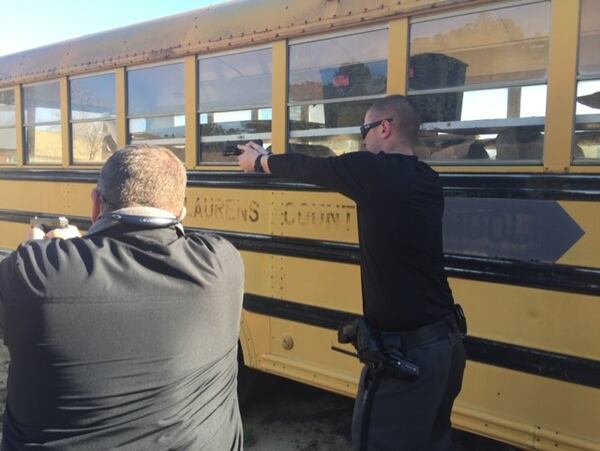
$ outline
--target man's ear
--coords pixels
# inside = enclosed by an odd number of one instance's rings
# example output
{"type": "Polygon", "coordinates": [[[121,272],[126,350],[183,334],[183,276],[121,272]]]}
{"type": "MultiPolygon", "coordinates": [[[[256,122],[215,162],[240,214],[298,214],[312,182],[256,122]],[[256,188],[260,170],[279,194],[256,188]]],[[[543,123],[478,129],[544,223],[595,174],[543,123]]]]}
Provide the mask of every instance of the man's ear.
{"type": "Polygon", "coordinates": [[[388,138],[391,134],[392,130],[390,121],[386,120],[382,122],[380,129],[380,134],[383,139],[388,138]]]}
{"type": "Polygon", "coordinates": [[[95,188],[91,191],[92,209],[91,217],[92,223],[95,223],[100,215],[102,203],[102,198],[99,191],[95,188]]]}
{"type": "Polygon", "coordinates": [[[185,206],[183,206],[180,213],[177,217],[177,219],[181,222],[183,221],[187,214],[187,210],[185,206]]]}

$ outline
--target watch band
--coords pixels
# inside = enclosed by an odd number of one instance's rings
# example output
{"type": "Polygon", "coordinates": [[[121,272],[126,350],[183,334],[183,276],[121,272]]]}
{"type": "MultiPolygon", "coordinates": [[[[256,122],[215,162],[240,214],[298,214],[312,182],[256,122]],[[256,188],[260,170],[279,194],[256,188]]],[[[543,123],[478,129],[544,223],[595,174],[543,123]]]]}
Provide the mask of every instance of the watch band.
{"type": "Polygon", "coordinates": [[[258,173],[264,173],[264,170],[262,166],[261,161],[264,155],[262,154],[260,154],[256,159],[254,165],[254,171],[258,173]]]}

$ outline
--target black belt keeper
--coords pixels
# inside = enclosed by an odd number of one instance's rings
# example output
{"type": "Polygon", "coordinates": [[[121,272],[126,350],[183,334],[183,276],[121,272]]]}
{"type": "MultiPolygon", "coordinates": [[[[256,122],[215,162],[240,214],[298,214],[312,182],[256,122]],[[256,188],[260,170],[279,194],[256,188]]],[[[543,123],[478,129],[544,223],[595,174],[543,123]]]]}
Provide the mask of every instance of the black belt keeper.
{"type": "Polygon", "coordinates": [[[466,317],[462,308],[460,304],[454,304],[453,309],[454,318],[459,331],[463,336],[467,335],[467,330],[468,332],[466,317]]]}

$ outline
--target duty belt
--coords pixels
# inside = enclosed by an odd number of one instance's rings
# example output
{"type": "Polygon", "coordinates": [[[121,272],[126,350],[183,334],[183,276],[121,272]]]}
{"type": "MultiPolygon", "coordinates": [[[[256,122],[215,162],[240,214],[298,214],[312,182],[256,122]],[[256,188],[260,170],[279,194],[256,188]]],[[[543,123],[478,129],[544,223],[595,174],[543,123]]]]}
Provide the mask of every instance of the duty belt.
{"type": "Polygon", "coordinates": [[[456,333],[461,333],[458,326],[454,313],[452,313],[438,322],[415,329],[411,331],[403,332],[380,332],[381,345],[385,349],[400,349],[404,351],[419,346],[431,343],[442,339],[456,333]]]}
{"type": "Polygon", "coordinates": [[[413,380],[418,379],[420,372],[419,367],[405,357],[405,351],[410,348],[430,343],[458,333],[466,334],[466,322],[460,306],[455,306],[452,313],[438,322],[407,332],[381,332],[371,327],[364,318],[360,317],[347,324],[342,325],[338,331],[338,341],[343,344],[352,343],[356,350],[356,355],[344,349],[333,346],[331,348],[338,352],[357,357],[373,371],[378,374],[387,373],[400,379],[413,380]]]}

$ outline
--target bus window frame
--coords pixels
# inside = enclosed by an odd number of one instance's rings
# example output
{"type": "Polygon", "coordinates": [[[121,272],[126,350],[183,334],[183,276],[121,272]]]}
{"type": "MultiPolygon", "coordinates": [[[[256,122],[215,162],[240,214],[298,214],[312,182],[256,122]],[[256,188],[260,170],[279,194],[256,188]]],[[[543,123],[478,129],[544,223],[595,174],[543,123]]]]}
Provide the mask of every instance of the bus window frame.
{"type": "Polygon", "coordinates": [[[15,156],[14,154],[15,161],[12,163],[4,163],[0,162],[0,167],[6,167],[10,168],[18,165],[18,159],[19,149],[18,136],[19,132],[18,121],[19,123],[18,117],[20,113],[18,109],[17,96],[17,90],[18,86],[12,86],[14,87],[2,88],[0,89],[0,93],[8,92],[12,91],[13,95],[14,103],[14,112],[15,116],[14,121],[12,126],[8,125],[4,125],[0,124],[0,129],[7,130],[14,129],[15,133],[14,137],[15,139],[15,156]]]}
{"type": "MultiPolygon", "coordinates": [[[[68,126],[70,131],[69,134],[69,167],[101,167],[104,163],[103,161],[95,162],[90,162],[74,161],[73,138],[73,124],[91,122],[103,122],[114,121],[117,125],[119,112],[118,111],[118,101],[119,93],[117,87],[117,69],[107,70],[74,75],[67,77],[68,85],[68,126]],[[115,93],[114,104],[115,109],[113,115],[94,119],[73,119],[72,114],[71,80],[77,80],[106,75],[111,73],[114,77],[114,89],[115,93]]],[[[114,134],[119,134],[116,130],[114,134]]]]}
{"type": "Polygon", "coordinates": [[[318,136],[325,137],[338,135],[339,133],[352,134],[356,135],[360,137],[360,124],[356,126],[321,128],[317,132],[321,132],[313,135],[309,132],[316,129],[298,130],[291,130],[289,124],[290,108],[296,106],[314,105],[316,104],[323,105],[333,103],[347,103],[363,101],[374,101],[386,97],[389,93],[390,89],[389,72],[389,43],[392,38],[392,34],[390,31],[390,25],[391,19],[387,21],[365,26],[361,26],[349,29],[330,32],[321,33],[309,36],[290,39],[287,42],[287,46],[288,58],[286,72],[286,83],[287,95],[285,100],[286,120],[286,144],[285,153],[289,153],[290,144],[292,139],[314,136],[318,136]],[[340,97],[329,99],[315,99],[296,101],[291,101],[289,97],[290,79],[290,60],[289,55],[292,46],[302,44],[312,43],[351,36],[386,30],[387,38],[385,52],[385,60],[388,68],[386,74],[386,89],[384,93],[371,95],[348,97],[340,97]]]}
{"type": "Polygon", "coordinates": [[[543,125],[544,141],[541,159],[489,160],[470,159],[424,160],[430,165],[451,171],[472,170],[510,171],[515,167],[525,167],[527,172],[535,173],[545,171],[544,157],[547,150],[546,133],[546,124],[549,86],[550,56],[554,30],[552,28],[552,2],[548,0],[508,0],[504,2],[486,4],[454,10],[415,17],[409,17],[408,25],[407,56],[411,57],[411,44],[410,31],[412,25],[474,14],[496,11],[537,4],[547,4],[549,9],[550,21],[548,25],[548,59],[544,77],[524,80],[509,80],[505,81],[468,84],[457,86],[430,89],[410,90],[409,75],[410,63],[406,61],[405,72],[406,82],[405,91],[407,97],[436,94],[476,92],[482,90],[519,88],[544,85],[546,89],[546,109],[544,116],[518,117],[509,117],[501,119],[486,119],[462,121],[448,121],[421,123],[421,130],[456,130],[474,128],[479,124],[489,127],[501,127],[539,125],[543,125]],[[467,122],[466,126],[458,125],[467,122]]]}
{"type": "MultiPolygon", "coordinates": [[[[584,2],[580,1],[579,20],[577,34],[578,34],[577,43],[576,83],[574,101],[574,109],[573,128],[572,132],[573,138],[573,149],[577,143],[576,138],[577,124],[598,124],[600,127],[600,112],[596,114],[589,114],[577,115],[576,111],[577,107],[577,92],[579,88],[579,83],[589,81],[596,81],[600,83],[600,69],[595,73],[590,73],[580,74],[580,63],[581,51],[580,44],[582,36],[581,29],[581,18],[584,13],[583,8],[584,2]]],[[[594,159],[576,159],[574,153],[575,152],[571,152],[571,161],[570,163],[573,168],[579,168],[584,167],[591,168],[595,167],[600,168],[600,158],[594,159]]],[[[600,42],[600,34],[599,39],[600,42]]]]}
{"type": "MultiPolygon", "coordinates": [[[[271,104],[249,105],[243,105],[240,109],[270,109],[273,111],[274,98],[273,94],[274,66],[274,54],[273,43],[277,41],[273,41],[268,43],[223,50],[209,53],[199,53],[195,55],[196,71],[196,96],[193,100],[195,109],[195,126],[197,129],[197,145],[195,151],[195,161],[194,168],[204,170],[215,170],[220,169],[228,171],[239,170],[237,162],[202,161],[200,152],[203,138],[200,132],[200,118],[201,114],[208,114],[218,112],[240,111],[238,109],[234,110],[212,111],[200,109],[200,65],[202,60],[242,54],[265,50],[271,50],[271,104]]],[[[240,135],[216,135],[209,137],[209,140],[203,142],[222,142],[218,139],[228,136],[233,140],[242,140],[246,138],[239,138],[240,135]]],[[[256,139],[273,140],[273,121],[271,118],[271,131],[267,134],[271,136],[266,138],[267,133],[259,133],[253,134],[256,139]]]]}
{"type": "Polygon", "coordinates": [[[20,114],[22,119],[21,124],[21,131],[23,138],[23,147],[22,151],[23,159],[23,165],[26,167],[50,167],[54,168],[63,166],[64,158],[64,129],[65,125],[63,121],[64,111],[64,106],[61,99],[62,91],[61,85],[65,77],[61,78],[52,78],[48,80],[38,81],[30,83],[20,84],[21,94],[21,109],[20,114]],[[28,122],[25,118],[25,89],[31,87],[55,83],[58,85],[58,91],[59,119],[55,121],[35,122],[28,122]],[[60,154],[60,161],[56,163],[39,163],[28,161],[28,148],[26,144],[26,131],[28,127],[47,126],[55,126],[59,125],[59,134],[61,138],[60,154]]]}
{"type": "MultiPolygon", "coordinates": [[[[125,109],[125,141],[126,145],[139,144],[172,145],[179,145],[183,146],[183,153],[184,159],[181,161],[185,163],[185,150],[188,131],[187,126],[186,108],[187,100],[185,91],[186,81],[186,75],[185,58],[181,57],[179,58],[169,59],[162,61],[144,64],[125,66],[125,91],[124,95],[125,109]],[[173,66],[181,63],[183,82],[182,88],[183,96],[183,108],[181,111],[165,113],[138,114],[134,115],[130,114],[129,95],[129,73],[133,71],[151,69],[164,66],[173,66]],[[129,124],[132,119],[161,118],[174,117],[181,116],[186,120],[185,129],[185,134],[183,138],[159,138],[147,140],[141,140],[133,141],[131,138],[130,128],[129,124]]],[[[117,97],[120,95],[116,86],[117,97]]]]}

